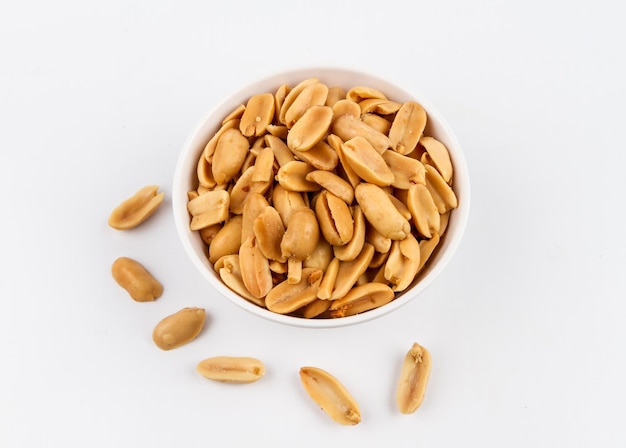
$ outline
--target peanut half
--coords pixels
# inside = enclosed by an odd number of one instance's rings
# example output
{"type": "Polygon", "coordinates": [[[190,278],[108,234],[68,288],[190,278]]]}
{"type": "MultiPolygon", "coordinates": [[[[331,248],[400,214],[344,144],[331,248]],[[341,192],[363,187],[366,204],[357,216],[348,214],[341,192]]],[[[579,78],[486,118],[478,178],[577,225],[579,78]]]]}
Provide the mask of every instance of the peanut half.
{"type": "Polygon", "coordinates": [[[120,257],[115,260],[112,266],[112,274],[116,282],[127,291],[131,298],[138,302],[153,301],[161,296],[163,292],[163,285],[151,275],[145,267],[135,260],[127,257],[120,257]]]}
{"type": "Polygon", "coordinates": [[[206,316],[205,310],[201,308],[188,307],[182,309],[175,313],[164,318],[155,326],[152,336],[154,342],[161,350],[169,350],[177,348],[194,340],[199,334],[203,328],[206,316]]]}
{"type": "Polygon", "coordinates": [[[300,368],[300,379],[305,390],[313,401],[336,422],[343,425],[357,425],[361,420],[361,416],[359,405],[347,389],[340,383],[338,379],[323,369],[308,366],[300,368]]]}
{"type": "Polygon", "coordinates": [[[142,188],[129,198],[125,200],[115,208],[109,217],[108,222],[109,226],[117,230],[128,230],[136,227],[145,221],[156,212],[163,201],[164,197],[164,192],[157,193],[159,187],[155,185],[151,185],[142,188]]]}
{"type": "Polygon", "coordinates": [[[429,351],[424,347],[415,342],[405,356],[403,363],[397,388],[396,399],[397,405],[400,411],[405,414],[410,414],[415,412],[423,402],[431,368],[431,357],[429,351]]]}
{"type": "Polygon", "coordinates": [[[231,383],[251,383],[259,380],[265,373],[265,366],[260,360],[250,357],[217,356],[205,359],[199,362],[196,368],[197,372],[204,377],[215,381],[231,383]]]}

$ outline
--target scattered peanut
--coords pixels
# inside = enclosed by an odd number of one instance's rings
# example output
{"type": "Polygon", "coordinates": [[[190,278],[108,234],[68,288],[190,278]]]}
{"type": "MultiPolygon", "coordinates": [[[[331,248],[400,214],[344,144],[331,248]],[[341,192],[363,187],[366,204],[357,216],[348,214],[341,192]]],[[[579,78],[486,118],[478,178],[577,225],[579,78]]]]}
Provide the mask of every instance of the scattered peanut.
{"type": "Polygon", "coordinates": [[[129,198],[125,200],[116,207],[111,214],[108,220],[108,224],[113,228],[119,230],[128,230],[136,227],[142,223],[155,213],[163,201],[164,197],[164,192],[157,193],[159,186],[151,185],[142,188],[129,198]]]}
{"type": "Polygon", "coordinates": [[[335,421],[343,425],[357,425],[361,420],[361,414],[358,404],[347,389],[332,375],[326,371],[315,367],[302,367],[300,370],[300,377],[304,388],[313,401],[335,421]]]}
{"type": "Polygon", "coordinates": [[[196,368],[197,372],[206,378],[216,381],[231,383],[249,383],[257,381],[265,374],[265,366],[261,361],[255,358],[247,357],[239,357],[219,356],[205,359],[199,362],[196,368]]]}
{"type": "Polygon", "coordinates": [[[155,326],[152,336],[154,342],[161,350],[169,350],[177,348],[194,340],[201,331],[204,325],[206,315],[204,309],[200,308],[183,308],[177,312],[164,318],[155,326]]]}
{"type": "Polygon", "coordinates": [[[410,414],[416,411],[422,403],[429,377],[431,366],[431,359],[429,351],[425,348],[418,344],[414,343],[404,358],[397,389],[396,399],[399,410],[405,414],[410,414]]]}
{"type": "Polygon", "coordinates": [[[115,260],[112,266],[112,274],[116,282],[127,291],[131,298],[138,302],[153,301],[161,296],[163,292],[163,285],[157,280],[137,261],[127,257],[120,257],[115,260]]]}

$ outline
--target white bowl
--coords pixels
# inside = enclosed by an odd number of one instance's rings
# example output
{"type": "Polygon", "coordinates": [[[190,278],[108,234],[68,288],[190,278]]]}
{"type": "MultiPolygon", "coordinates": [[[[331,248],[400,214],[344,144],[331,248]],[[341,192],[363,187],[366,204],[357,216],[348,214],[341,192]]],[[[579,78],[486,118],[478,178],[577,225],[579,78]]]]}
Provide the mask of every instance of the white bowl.
{"type": "Polygon", "coordinates": [[[380,78],[364,73],[342,68],[310,68],[279,73],[249,84],[225,99],[203,118],[190,133],[182,148],[175,171],[172,192],[172,203],[176,228],[184,248],[193,263],[208,282],[210,287],[241,308],[258,316],[279,323],[312,328],[326,328],[344,326],[360,323],[383,316],[403,306],[423,292],[443,270],[452,258],[460,243],[468,220],[470,201],[470,184],[466,162],[460,145],[446,121],[425,97],[415,92],[411,92],[380,78]],[[196,188],[194,181],[198,159],[207,142],[218,129],[223,118],[240,104],[245,104],[252,95],[265,92],[274,93],[283,83],[292,86],[301,81],[315,76],[329,86],[340,86],[347,90],[357,85],[373,87],[382,91],[390,99],[401,102],[413,100],[421,104],[428,114],[428,123],[425,134],[436,138],[447,146],[454,168],[454,182],[453,187],[460,205],[452,211],[447,229],[437,250],[432,256],[427,265],[409,288],[391,302],[379,308],[353,316],[330,319],[308,319],[278,314],[262,308],[235,294],[223,283],[207,258],[206,246],[196,231],[189,230],[190,218],[187,209],[187,192],[196,188]]]}

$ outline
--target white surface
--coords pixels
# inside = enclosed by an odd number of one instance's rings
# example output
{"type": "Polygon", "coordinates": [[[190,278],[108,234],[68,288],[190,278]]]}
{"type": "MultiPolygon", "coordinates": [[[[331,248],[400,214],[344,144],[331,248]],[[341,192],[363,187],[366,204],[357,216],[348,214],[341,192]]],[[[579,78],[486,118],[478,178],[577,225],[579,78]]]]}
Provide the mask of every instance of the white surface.
{"type": "Polygon", "coordinates": [[[419,446],[430,447],[625,446],[626,366],[622,347],[626,336],[624,201],[623,105],[626,99],[626,38],[617,2],[437,2],[254,2],[105,2],[93,7],[78,1],[10,2],[0,8],[0,189],[3,193],[3,229],[1,233],[0,322],[0,447],[235,446],[274,442],[274,446],[419,446]],[[212,292],[184,254],[176,235],[169,202],[138,230],[122,234],[107,227],[106,217],[118,202],[143,185],[156,182],[168,194],[180,146],[199,118],[231,91],[256,78],[280,69],[317,64],[358,67],[424,93],[450,122],[465,151],[472,178],[472,210],[466,236],[455,259],[421,297],[398,312],[360,326],[318,331],[279,326],[246,313],[212,292]],[[340,427],[325,416],[304,394],[296,372],[302,364],[326,368],[340,378],[361,403],[363,422],[356,427],[340,427]],[[401,358],[414,340],[430,348],[434,364],[426,399],[415,415],[397,413],[392,399],[401,358]],[[158,319],[182,307],[204,305],[210,316],[206,331],[193,343],[170,353],[154,347],[149,336],[158,319]],[[209,382],[193,371],[199,359],[221,354],[257,356],[265,361],[268,375],[256,384],[237,387],[209,382]],[[122,254],[140,259],[165,285],[164,297],[153,303],[133,303],[110,277],[111,262],[122,254]]]}

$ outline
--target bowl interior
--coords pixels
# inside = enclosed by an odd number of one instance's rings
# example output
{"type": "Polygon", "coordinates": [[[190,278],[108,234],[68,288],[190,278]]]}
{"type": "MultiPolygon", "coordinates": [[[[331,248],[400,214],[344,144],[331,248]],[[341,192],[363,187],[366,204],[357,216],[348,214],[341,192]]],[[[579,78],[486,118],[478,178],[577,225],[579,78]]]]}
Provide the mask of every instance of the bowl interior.
{"type": "Polygon", "coordinates": [[[173,180],[172,203],[176,228],[184,248],[195,266],[217,291],[251,313],[276,322],[303,327],[324,328],[352,325],[379,317],[399,308],[418,295],[433,281],[449,262],[460,242],[466,226],[469,212],[470,186],[466,162],[460,146],[450,127],[426,98],[403,89],[390,82],[372,75],[346,69],[330,68],[316,68],[296,70],[273,75],[249,84],[224,100],[202,119],[190,133],[181,151],[173,180]],[[409,288],[387,305],[358,315],[333,319],[307,319],[277,314],[257,306],[233,293],[221,280],[208,260],[206,247],[197,232],[189,230],[189,216],[187,210],[187,192],[196,188],[194,180],[198,160],[207,142],[219,128],[224,117],[240,104],[245,104],[252,95],[265,92],[274,93],[283,83],[292,86],[301,81],[315,76],[329,86],[340,86],[346,89],[359,85],[377,88],[393,100],[401,102],[413,100],[421,104],[428,114],[428,122],[425,133],[436,138],[447,146],[454,168],[454,189],[459,201],[459,207],[452,211],[447,229],[438,248],[432,256],[427,265],[409,288]]]}

